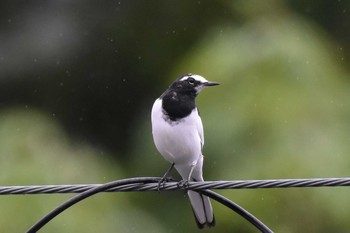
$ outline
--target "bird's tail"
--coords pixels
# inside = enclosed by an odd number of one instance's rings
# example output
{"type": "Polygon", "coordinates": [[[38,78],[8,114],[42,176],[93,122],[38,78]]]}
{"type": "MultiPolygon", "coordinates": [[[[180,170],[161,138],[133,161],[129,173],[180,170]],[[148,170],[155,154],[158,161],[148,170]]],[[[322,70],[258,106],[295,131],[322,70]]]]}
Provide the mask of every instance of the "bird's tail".
{"type": "Polygon", "coordinates": [[[188,195],[191,203],[192,208],[198,227],[201,229],[205,227],[211,227],[215,226],[215,218],[213,213],[213,209],[210,201],[208,197],[193,191],[188,191],[188,195]]]}

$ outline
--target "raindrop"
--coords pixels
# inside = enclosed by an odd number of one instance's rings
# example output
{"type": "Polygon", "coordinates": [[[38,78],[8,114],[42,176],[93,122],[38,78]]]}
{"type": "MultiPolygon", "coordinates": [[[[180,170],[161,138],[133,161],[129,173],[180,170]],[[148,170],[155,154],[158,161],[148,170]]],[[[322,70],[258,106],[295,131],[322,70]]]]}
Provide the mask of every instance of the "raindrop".
{"type": "Polygon", "coordinates": [[[71,75],[70,71],[68,70],[65,71],[65,72],[68,77],[72,76],[71,75]]]}

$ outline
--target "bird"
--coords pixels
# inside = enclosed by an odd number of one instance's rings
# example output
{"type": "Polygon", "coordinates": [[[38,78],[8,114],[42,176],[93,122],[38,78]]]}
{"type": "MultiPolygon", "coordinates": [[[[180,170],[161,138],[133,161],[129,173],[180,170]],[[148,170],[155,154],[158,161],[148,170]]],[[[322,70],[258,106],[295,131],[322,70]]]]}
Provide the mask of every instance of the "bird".
{"type": "MultiPolygon", "coordinates": [[[[204,143],[204,135],[201,117],[195,101],[197,96],[204,88],[219,85],[219,83],[209,81],[199,75],[188,73],[177,78],[169,87],[154,103],[151,112],[151,119],[153,140],[157,149],[163,157],[171,163],[170,167],[164,175],[160,182],[164,182],[167,176],[174,167],[181,176],[183,181],[188,184],[189,181],[204,181],[202,172],[203,162],[203,158],[202,151],[204,143]]],[[[190,201],[197,225],[200,229],[215,226],[215,219],[212,206],[208,197],[194,191],[189,190],[187,193],[190,201]]]]}

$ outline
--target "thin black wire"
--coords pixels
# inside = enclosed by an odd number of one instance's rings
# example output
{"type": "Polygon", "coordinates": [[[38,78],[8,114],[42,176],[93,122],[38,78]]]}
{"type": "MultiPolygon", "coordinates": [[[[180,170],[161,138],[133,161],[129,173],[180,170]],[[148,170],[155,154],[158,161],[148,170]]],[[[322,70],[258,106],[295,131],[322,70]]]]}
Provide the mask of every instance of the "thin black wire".
{"type": "MultiPolygon", "coordinates": [[[[65,202],[56,208],[46,215],[31,227],[26,233],[32,233],[36,232],[58,215],[73,205],[97,193],[102,192],[115,187],[120,186],[126,186],[137,183],[142,183],[146,185],[150,183],[158,182],[160,178],[156,177],[144,177],[140,178],[134,178],[115,181],[107,183],[102,185],[96,186],[90,189],[79,194],[65,202]]],[[[258,219],[246,210],[235,203],[224,197],[212,191],[208,190],[202,190],[201,193],[208,196],[217,201],[221,203],[234,211],[240,215],[255,226],[259,230],[264,233],[271,233],[272,231],[258,219]]]]}
{"type": "Polygon", "coordinates": [[[73,205],[95,194],[106,190],[111,188],[125,184],[137,183],[141,183],[158,182],[159,178],[145,177],[143,178],[133,178],[114,181],[107,183],[102,185],[96,186],[75,196],[62,204],[47,214],[32,226],[27,232],[28,233],[35,233],[55,217],[73,205]]]}
{"type": "Polygon", "coordinates": [[[273,233],[273,231],[266,226],[266,225],[253,215],[249,212],[237,204],[230,200],[210,190],[204,190],[199,192],[217,201],[226,206],[235,212],[240,215],[248,221],[263,233],[273,233]]]}
{"type": "MultiPolygon", "coordinates": [[[[222,181],[189,182],[189,189],[197,191],[208,189],[249,189],[272,188],[290,188],[313,187],[329,187],[350,186],[350,178],[345,177],[343,178],[323,178],[301,179],[282,179],[260,180],[244,180],[222,181]]],[[[101,186],[99,184],[74,184],[70,185],[42,185],[20,186],[0,186],[0,195],[31,194],[48,194],[71,193],[80,193],[93,188],[101,186]]],[[[158,181],[153,183],[145,183],[139,182],[130,184],[126,184],[104,190],[104,192],[115,192],[138,191],[158,191],[158,181]]],[[[167,182],[161,188],[161,190],[176,190],[181,189],[176,182],[167,182]]],[[[159,180],[158,176],[152,178],[159,180]]],[[[133,178],[136,179],[143,179],[141,178],[133,178]]]]}

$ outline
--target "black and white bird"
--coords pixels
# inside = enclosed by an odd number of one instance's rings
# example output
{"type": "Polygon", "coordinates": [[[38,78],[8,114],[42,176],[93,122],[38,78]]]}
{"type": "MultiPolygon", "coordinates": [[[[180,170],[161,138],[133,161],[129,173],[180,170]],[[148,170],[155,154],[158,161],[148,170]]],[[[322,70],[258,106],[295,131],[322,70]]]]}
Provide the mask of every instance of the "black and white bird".
{"type": "MultiPolygon", "coordinates": [[[[167,160],[173,164],[163,177],[164,179],[172,168],[174,166],[185,182],[192,181],[203,181],[202,169],[203,161],[202,149],[204,144],[204,138],[202,121],[195,103],[196,96],[205,88],[211,86],[219,85],[219,83],[209,81],[201,76],[193,74],[186,74],[175,80],[169,87],[154,103],[151,115],[153,139],[156,147],[162,156],[167,160]]],[[[215,226],[215,220],[212,207],[209,198],[193,191],[187,191],[195,217],[199,228],[215,226]]]]}

